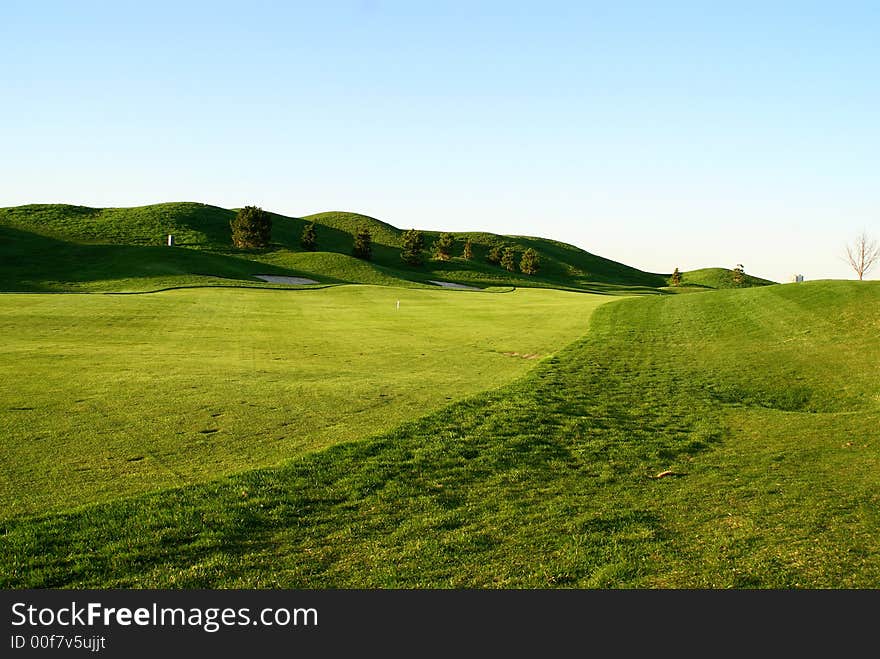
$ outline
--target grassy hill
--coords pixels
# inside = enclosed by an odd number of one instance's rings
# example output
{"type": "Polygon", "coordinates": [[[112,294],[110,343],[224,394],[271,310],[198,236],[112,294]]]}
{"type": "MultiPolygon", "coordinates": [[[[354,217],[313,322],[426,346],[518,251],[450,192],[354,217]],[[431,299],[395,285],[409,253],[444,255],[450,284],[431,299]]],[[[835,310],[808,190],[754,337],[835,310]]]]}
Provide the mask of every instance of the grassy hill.
{"type": "MultiPolygon", "coordinates": [[[[681,287],[694,287],[714,289],[738,288],[733,278],[733,270],[724,268],[706,268],[682,272],[681,287]]],[[[774,282],[745,273],[742,287],[764,286],[774,284],[774,282]]]]}
{"type": "Polygon", "coordinates": [[[880,579],[880,385],[875,372],[880,359],[880,284],[872,282],[811,282],[804,284],[721,291],[700,295],[644,296],[601,305],[592,315],[589,334],[503,389],[479,394],[368,440],[339,445],[274,468],[247,472],[213,482],[89,506],[74,511],[6,520],[0,552],[0,582],[5,587],[479,587],[874,588],[880,579]]]}
{"type": "Polygon", "coordinates": [[[229,221],[236,215],[234,211],[199,203],[181,202],[126,208],[95,208],[58,204],[38,204],[0,209],[0,224],[45,236],[77,242],[124,245],[164,246],[167,234],[174,234],[178,245],[193,248],[224,248],[230,245],[229,221]]]}
{"type": "Polygon", "coordinates": [[[166,287],[193,285],[260,285],[252,274],[294,274],[287,269],[257,262],[240,256],[207,251],[138,245],[77,242],[0,224],[0,291],[60,292],[65,291],[124,291],[153,290],[166,287]]]}
{"type": "Polygon", "coordinates": [[[283,274],[309,277],[324,283],[365,283],[387,285],[429,285],[429,280],[447,280],[486,286],[522,286],[567,288],[597,292],[655,292],[666,283],[666,276],[645,272],[557,241],[542,238],[459,232],[453,258],[443,262],[429,257],[439,233],[425,232],[428,259],[422,267],[410,267],[400,259],[402,230],[374,218],[350,212],[328,212],[297,218],[273,214],[273,241],[268,250],[236,250],[231,247],[229,223],[236,211],[198,203],[180,202],[130,208],[93,208],[65,205],[31,205],[0,209],[0,286],[5,290],[148,290],[176,285],[211,284],[214,277],[237,280],[241,284],[255,284],[252,274],[283,274]],[[491,246],[502,243],[514,247],[519,254],[532,247],[541,255],[540,273],[532,276],[509,272],[485,260],[491,246]],[[363,225],[371,230],[375,251],[371,264],[350,257],[354,233],[363,225]],[[316,224],[319,253],[304,253],[298,242],[303,228],[308,221],[316,224]],[[466,237],[472,241],[474,258],[468,261],[459,256],[466,237]],[[178,248],[165,248],[166,235],[173,234],[178,248]]]}

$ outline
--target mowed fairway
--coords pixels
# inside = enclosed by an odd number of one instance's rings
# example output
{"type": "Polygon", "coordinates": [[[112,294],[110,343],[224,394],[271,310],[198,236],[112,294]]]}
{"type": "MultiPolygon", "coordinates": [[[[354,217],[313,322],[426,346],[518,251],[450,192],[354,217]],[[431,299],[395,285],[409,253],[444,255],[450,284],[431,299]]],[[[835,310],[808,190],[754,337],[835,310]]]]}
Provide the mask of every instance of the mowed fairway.
{"type": "Polygon", "coordinates": [[[202,481],[239,471],[275,464],[309,451],[379,433],[478,392],[505,384],[526,372],[537,361],[585,334],[590,313],[609,297],[548,290],[518,290],[506,293],[417,290],[367,286],[344,286],[317,290],[189,289],[142,295],[0,295],[0,461],[0,504],[3,518],[60,510],[142,492],[202,481]]]}
{"type": "Polygon", "coordinates": [[[630,299],[601,306],[591,318],[587,334],[505,387],[468,398],[374,438],[336,445],[276,468],[254,470],[209,482],[52,514],[5,520],[0,553],[0,584],[6,587],[517,588],[581,587],[720,588],[875,588],[880,581],[880,285],[872,282],[817,282],[752,289],[630,299]]]}

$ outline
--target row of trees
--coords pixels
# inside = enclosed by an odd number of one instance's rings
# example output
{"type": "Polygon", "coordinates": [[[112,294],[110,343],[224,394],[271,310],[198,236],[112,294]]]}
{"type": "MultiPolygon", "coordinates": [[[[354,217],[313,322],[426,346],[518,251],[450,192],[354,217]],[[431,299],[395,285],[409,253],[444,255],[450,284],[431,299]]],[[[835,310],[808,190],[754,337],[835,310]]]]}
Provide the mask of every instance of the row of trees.
{"type": "MultiPolygon", "coordinates": [[[[517,260],[518,254],[513,246],[502,244],[493,244],[489,250],[487,256],[487,261],[492,264],[498,265],[511,272],[517,271],[517,260]]],[[[520,271],[525,274],[532,275],[537,273],[540,260],[537,252],[532,248],[528,248],[522,254],[518,261],[520,271]]]]}
{"type": "MultiPolygon", "coordinates": [[[[268,247],[271,240],[272,222],[271,215],[257,206],[246,206],[239,211],[230,223],[233,245],[238,248],[247,249],[255,249],[268,247]]],[[[424,262],[425,242],[423,233],[415,229],[411,229],[403,233],[403,249],[401,255],[404,262],[413,266],[419,266],[424,262]]],[[[512,272],[516,270],[516,252],[511,246],[497,245],[490,249],[488,259],[489,263],[498,264],[512,272]]],[[[355,235],[352,250],[353,256],[366,260],[372,260],[372,238],[370,230],[366,227],[360,227],[355,235]]],[[[457,241],[452,233],[442,233],[434,243],[435,257],[440,260],[450,260],[457,241]]],[[[519,269],[526,274],[536,274],[539,266],[539,256],[534,249],[528,248],[519,259],[519,269]]],[[[314,222],[304,226],[300,241],[301,246],[308,251],[318,250],[317,234],[314,222]]],[[[473,247],[470,239],[466,238],[460,255],[467,260],[473,260],[473,247]]]]}
{"type": "MultiPolygon", "coordinates": [[[[246,249],[268,247],[271,240],[272,220],[270,214],[256,206],[246,206],[239,211],[230,223],[233,246],[246,249]]],[[[523,274],[533,275],[538,272],[540,261],[538,253],[532,248],[526,249],[520,257],[513,246],[500,243],[491,246],[486,257],[488,262],[502,267],[514,273],[518,267],[523,274]]],[[[861,280],[870,268],[880,261],[880,246],[863,231],[852,245],[847,245],[845,259],[861,280]]],[[[400,257],[409,265],[418,266],[424,262],[425,241],[421,231],[410,229],[403,234],[403,250],[400,257]]],[[[370,260],[372,256],[372,237],[368,228],[362,226],[355,236],[352,254],[358,258],[370,260]]],[[[456,242],[455,235],[443,232],[434,243],[435,257],[440,260],[450,260],[456,242]]],[[[317,251],[318,245],[315,224],[310,222],[304,227],[300,242],[302,247],[309,251],[317,251]]],[[[746,282],[743,264],[737,264],[732,273],[732,283],[736,286],[741,286],[746,282]]],[[[465,238],[461,256],[466,260],[473,260],[473,248],[470,238],[465,238]]],[[[677,266],[669,281],[674,286],[681,286],[681,274],[677,266]]]]}
{"type": "MultiPolygon", "coordinates": [[[[512,246],[496,245],[489,249],[487,260],[491,263],[503,267],[509,271],[515,272],[518,264],[520,272],[533,276],[538,272],[540,261],[537,251],[531,248],[526,249],[517,261],[518,254],[512,246]]],[[[424,234],[415,228],[404,232],[402,238],[403,248],[400,255],[404,262],[412,266],[419,266],[424,263],[426,250],[424,234]]],[[[457,241],[452,233],[442,233],[433,245],[434,255],[437,260],[450,260],[457,241]]],[[[359,258],[368,260],[372,257],[371,242],[371,235],[368,228],[362,228],[356,233],[352,254],[359,258]]],[[[465,238],[460,256],[466,260],[473,260],[473,246],[470,238],[465,238]]]]}
{"type": "MultiPolygon", "coordinates": [[[[405,263],[415,266],[421,265],[424,261],[425,242],[423,233],[415,229],[411,229],[404,232],[402,239],[403,245],[401,257],[405,263]]],[[[444,231],[433,244],[434,255],[435,259],[446,261],[450,259],[455,246],[456,240],[453,234],[444,231]]],[[[473,253],[470,239],[466,239],[462,251],[462,258],[470,261],[473,257],[473,253]]]]}

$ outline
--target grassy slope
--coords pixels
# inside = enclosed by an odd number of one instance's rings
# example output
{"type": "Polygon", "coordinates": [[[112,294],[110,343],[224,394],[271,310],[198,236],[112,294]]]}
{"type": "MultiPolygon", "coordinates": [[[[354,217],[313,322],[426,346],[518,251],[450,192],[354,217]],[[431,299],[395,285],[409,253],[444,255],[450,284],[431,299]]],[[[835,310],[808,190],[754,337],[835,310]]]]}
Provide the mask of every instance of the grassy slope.
{"type": "Polygon", "coordinates": [[[140,207],[103,209],[59,204],[38,204],[0,209],[0,224],[52,237],[58,237],[78,242],[151,246],[164,246],[167,234],[174,234],[178,245],[195,248],[229,246],[229,222],[235,215],[234,211],[204,204],[187,202],[173,202],[140,207]]]}
{"type": "MultiPolygon", "coordinates": [[[[4,224],[0,217],[0,291],[64,292],[146,291],[178,286],[209,285],[267,286],[252,276],[258,273],[309,277],[328,284],[347,283],[406,286],[431,286],[403,280],[395,271],[342,254],[328,253],[300,253],[284,250],[257,253],[210,249],[208,243],[192,249],[137,244],[132,236],[125,237],[131,244],[83,242],[57,237],[64,227],[49,230],[48,221],[39,233],[31,225],[24,229],[10,223],[4,224]]],[[[94,236],[91,225],[70,230],[75,237],[94,236]]]]}
{"type": "Polygon", "coordinates": [[[194,289],[139,296],[0,295],[0,332],[5,337],[0,348],[0,461],[0,502],[5,516],[54,509],[212,478],[218,475],[275,463],[307,451],[379,432],[473,393],[511,381],[536,362],[504,353],[547,355],[584,333],[591,310],[608,298],[574,293],[524,290],[503,294],[356,286],[310,291],[287,291],[194,289]]]}
{"type": "Polygon", "coordinates": [[[263,285],[251,275],[256,274],[300,275],[287,268],[263,264],[240,257],[195,250],[150,246],[76,243],[6,226],[0,226],[0,290],[17,292],[108,291],[139,291],[190,285],[263,285]]]}
{"type": "Polygon", "coordinates": [[[630,587],[875,587],[880,581],[880,386],[875,375],[880,356],[880,284],[819,282],[697,295],[648,297],[605,305],[594,314],[589,335],[512,385],[456,404],[373,440],[337,446],[277,469],[255,471],[212,483],[91,507],[71,513],[6,522],[0,557],[4,587],[28,586],[491,587],[630,587]],[[679,475],[649,478],[667,468],[679,475]]]}
{"type": "MultiPolygon", "coordinates": [[[[429,258],[422,267],[407,267],[400,258],[401,230],[373,218],[349,212],[330,212],[295,218],[273,214],[273,246],[266,251],[239,251],[230,249],[229,222],[235,211],[202,204],[179,202],[132,208],[97,209],[62,205],[35,205],[0,209],[0,262],[0,284],[7,290],[140,290],[178,284],[211,283],[204,275],[215,275],[252,283],[251,274],[262,272],[252,262],[275,265],[274,274],[306,275],[326,283],[344,282],[405,285],[437,279],[476,283],[483,285],[551,286],[592,290],[598,292],[624,290],[647,292],[665,284],[662,276],[644,272],[553,240],[478,233],[461,234],[454,253],[459,255],[465,235],[472,240],[475,258],[468,262],[458,256],[447,262],[429,258]],[[541,254],[541,271],[536,277],[510,273],[485,261],[490,245],[502,241],[515,247],[520,253],[531,246],[541,254]],[[361,225],[371,228],[374,244],[373,262],[368,264],[349,258],[354,233],[361,225]],[[298,242],[304,225],[315,221],[320,253],[303,254],[298,242]],[[175,234],[179,250],[163,247],[167,233],[175,234]],[[19,263],[27,261],[26,272],[19,272],[12,262],[17,253],[19,263]],[[65,274],[76,273],[66,289],[65,274]],[[45,257],[54,250],[60,254],[59,260],[45,257]]],[[[425,232],[429,254],[439,233],[425,232]]]]}
{"type": "MultiPolygon", "coordinates": [[[[725,268],[706,268],[697,270],[682,272],[681,286],[686,287],[698,287],[714,289],[736,288],[737,287],[733,280],[733,271],[725,268]]],[[[774,282],[745,273],[743,287],[763,286],[773,284],[774,282]]]]}

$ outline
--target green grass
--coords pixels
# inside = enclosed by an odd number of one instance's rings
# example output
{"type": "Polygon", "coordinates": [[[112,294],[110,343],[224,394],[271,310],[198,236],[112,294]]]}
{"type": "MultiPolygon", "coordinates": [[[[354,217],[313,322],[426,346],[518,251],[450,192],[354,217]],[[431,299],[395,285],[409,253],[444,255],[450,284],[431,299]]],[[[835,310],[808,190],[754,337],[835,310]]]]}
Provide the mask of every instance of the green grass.
{"type": "Polygon", "coordinates": [[[199,203],[173,202],[140,207],[103,209],[59,204],[36,204],[16,207],[0,208],[0,224],[43,235],[77,242],[150,246],[164,246],[167,234],[173,234],[178,245],[193,248],[215,248],[226,247],[231,243],[229,222],[235,215],[234,211],[199,203]]]}
{"type": "Polygon", "coordinates": [[[144,291],[177,286],[200,285],[238,285],[263,286],[252,274],[297,275],[301,273],[239,257],[194,250],[150,246],[76,243],[0,225],[0,290],[23,292],[79,292],[144,291]]]}
{"type": "Polygon", "coordinates": [[[255,257],[262,262],[318,281],[330,283],[359,283],[383,286],[418,288],[437,288],[434,285],[408,279],[400,272],[372,262],[361,260],[345,254],[330,252],[296,252],[285,250],[279,250],[255,257]]]}
{"type": "MultiPolygon", "coordinates": [[[[379,248],[379,255],[383,254],[381,247],[398,248],[402,246],[402,230],[375,218],[357,213],[337,211],[331,211],[304,216],[300,221],[303,226],[308,222],[314,222],[319,233],[318,240],[319,249],[326,251],[335,251],[350,254],[353,237],[360,228],[364,227],[370,230],[373,246],[379,248]]],[[[294,225],[296,241],[290,241],[290,245],[297,244],[302,231],[296,218],[283,218],[294,225]]],[[[399,252],[394,252],[395,256],[399,257],[399,252]]]]}
{"type": "Polygon", "coordinates": [[[414,268],[401,260],[401,230],[374,218],[350,212],[326,212],[299,218],[273,214],[272,244],[266,250],[236,250],[232,248],[229,224],[236,211],[198,203],[180,202],[140,207],[99,209],[66,205],[32,205],[0,209],[0,289],[22,291],[141,291],[177,285],[213,284],[212,276],[235,280],[241,285],[253,284],[252,274],[283,274],[307,276],[323,283],[359,283],[400,286],[425,285],[430,280],[448,280],[487,286],[519,286],[563,288],[595,292],[654,293],[665,284],[665,277],[606,259],[567,244],[549,239],[481,233],[459,233],[452,260],[442,261],[431,257],[438,232],[426,232],[426,263],[414,268]],[[520,254],[530,247],[537,250],[541,259],[540,272],[533,276],[509,272],[485,260],[491,245],[502,242],[515,247],[520,254]],[[373,234],[373,258],[370,264],[350,258],[354,233],[365,225],[373,234]],[[298,243],[306,222],[315,222],[319,251],[305,254],[298,243]],[[465,237],[473,242],[474,259],[468,261],[460,257],[465,237]],[[171,249],[164,246],[167,234],[174,234],[178,246],[171,249]],[[272,266],[272,271],[261,271],[261,264],[272,266]]]}
{"type": "Polygon", "coordinates": [[[317,290],[186,289],[147,295],[0,295],[0,331],[5,338],[0,349],[0,449],[4,466],[0,482],[3,517],[41,512],[199,481],[281,461],[303,453],[383,431],[457,400],[517,378],[536,362],[517,355],[547,356],[585,332],[591,311],[608,298],[577,293],[524,290],[500,293],[349,286],[317,290]]]}
{"type": "Polygon", "coordinates": [[[874,588],[880,581],[880,385],[876,376],[880,355],[880,286],[870,282],[813,282],[702,294],[642,297],[603,305],[591,316],[589,334],[504,388],[472,396],[374,438],[304,455],[279,468],[261,469],[207,483],[90,506],[70,512],[6,520],[0,554],[4,587],[86,586],[91,587],[681,587],[874,588]],[[651,478],[668,469],[673,475],[651,478]]]}
{"type": "MultiPolygon", "coordinates": [[[[683,272],[681,279],[681,287],[688,287],[716,289],[738,288],[733,279],[733,270],[724,268],[706,268],[683,272]]],[[[775,282],[745,273],[741,287],[749,287],[770,285],[775,282]]]]}

